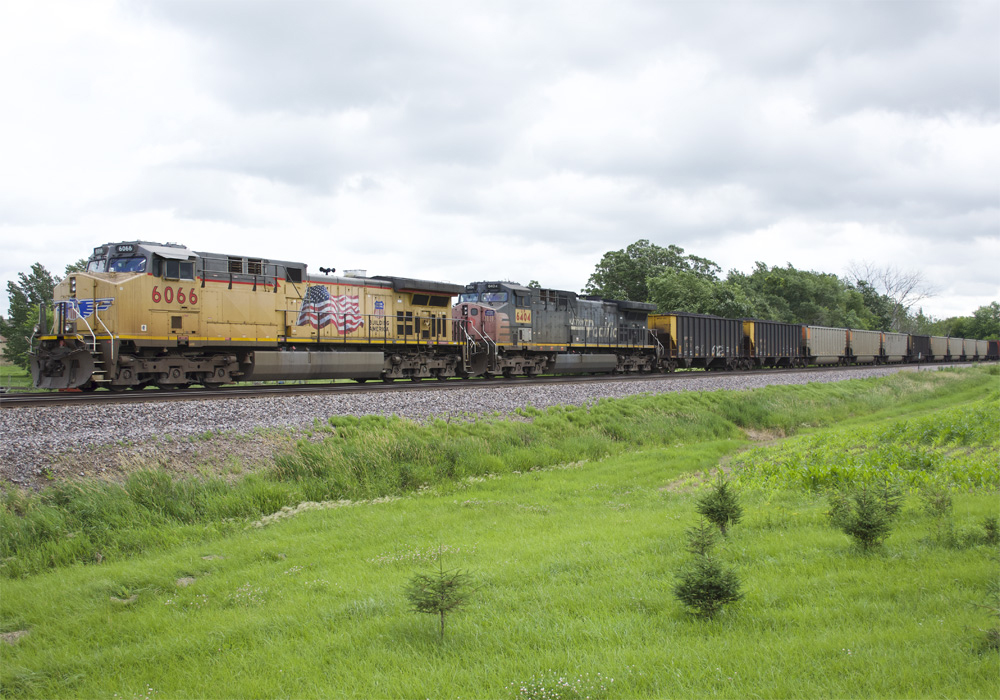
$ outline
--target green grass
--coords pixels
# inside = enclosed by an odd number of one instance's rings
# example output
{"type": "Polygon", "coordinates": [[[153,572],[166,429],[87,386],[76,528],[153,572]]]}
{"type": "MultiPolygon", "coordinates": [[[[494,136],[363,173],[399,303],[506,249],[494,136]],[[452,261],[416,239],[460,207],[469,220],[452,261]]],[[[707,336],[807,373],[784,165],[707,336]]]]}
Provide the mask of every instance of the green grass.
{"type": "Polygon", "coordinates": [[[0,366],[0,387],[13,391],[25,391],[33,388],[30,372],[15,365],[3,363],[0,366]]]}
{"type": "MultiPolygon", "coordinates": [[[[692,495],[661,491],[662,485],[693,469],[707,469],[734,448],[730,441],[715,441],[682,452],[664,449],[545,471],[457,483],[431,493],[370,505],[310,511],[212,543],[111,565],[75,567],[5,584],[0,614],[3,626],[31,630],[15,646],[0,645],[2,693],[16,697],[142,697],[150,687],[159,697],[518,697],[518,689],[551,673],[594,688],[598,672],[608,690],[595,697],[993,697],[999,677],[996,653],[981,650],[979,631],[989,620],[979,609],[989,580],[997,578],[995,551],[981,545],[960,549],[935,547],[928,538],[933,523],[910,503],[897,532],[875,556],[861,556],[825,522],[822,503],[799,491],[746,497],[747,520],[733,530],[720,554],[737,566],[745,582],[747,600],[707,623],[685,614],[669,592],[674,572],[686,556],[678,543],[694,516],[692,495]],[[408,612],[402,590],[414,571],[430,566],[439,543],[446,548],[446,564],[471,569],[480,587],[470,607],[449,620],[445,644],[438,644],[435,620],[408,612]],[[194,584],[180,589],[175,580],[191,576],[194,584]]],[[[971,523],[996,510],[996,494],[961,494],[956,520],[971,523]]]]}
{"type": "MultiPolygon", "coordinates": [[[[763,481],[755,471],[767,449],[778,460],[824,442],[855,450],[919,444],[945,460],[996,448],[996,374],[976,370],[896,379],[723,394],[640,398],[574,410],[525,411],[534,422],[417,425],[391,421],[342,421],[321,449],[303,444],[276,472],[240,481],[272,489],[343,479],[352,499],[285,512],[261,507],[220,523],[211,510],[230,497],[234,513],[245,497],[197,482],[170,482],[152,474],[90,508],[21,496],[23,508],[78,510],[74,539],[97,537],[84,515],[126,536],[151,538],[125,556],[106,556],[100,565],[68,566],[1,583],[0,632],[29,631],[14,644],[0,643],[0,695],[7,697],[555,697],[673,697],[995,697],[1000,678],[998,652],[984,648],[989,586],[1000,581],[997,546],[976,535],[984,517],[998,517],[997,483],[942,480],[955,497],[951,525],[970,536],[942,541],[939,521],[926,512],[916,492],[909,494],[894,532],[875,554],[863,554],[828,523],[823,487],[778,473],[763,481]],[[709,622],[688,615],[669,591],[684,560],[683,533],[695,520],[695,490],[718,464],[734,465],[745,514],[718,552],[743,577],[746,599],[709,622]],[[479,587],[469,608],[449,618],[445,642],[440,645],[436,620],[409,612],[403,590],[413,573],[431,567],[439,545],[446,550],[446,566],[471,570],[479,587]],[[737,426],[793,434],[810,423],[804,435],[763,448],[746,467],[732,457],[748,445],[737,426]],[[405,489],[374,474],[382,450],[432,485],[405,489]],[[347,450],[356,465],[353,482],[344,476],[336,455],[347,450]],[[839,427],[865,413],[869,432],[839,427]],[[462,455],[481,454],[478,474],[465,469],[462,455]],[[468,442],[450,458],[433,455],[457,440],[468,442]],[[543,460],[570,455],[560,463],[532,464],[532,444],[543,460]]],[[[932,458],[908,471],[942,472],[932,458]]]]}
{"type": "Polygon", "coordinates": [[[241,523],[305,501],[372,498],[410,493],[419,488],[469,476],[525,471],[555,463],[590,460],[663,446],[680,447],[710,440],[726,439],[743,442],[749,429],[788,436],[808,427],[841,423],[863,416],[897,415],[903,406],[914,412],[981,398],[987,392],[997,393],[996,374],[981,368],[950,372],[904,373],[883,379],[766,388],[750,392],[698,392],[642,396],[618,401],[604,400],[585,407],[525,408],[520,420],[437,421],[423,425],[395,418],[333,418],[314,432],[323,442],[301,440],[293,451],[278,458],[273,469],[246,476],[231,484],[220,478],[191,478],[175,481],[161,471],[133,473],[124,485],[100,482],[57,484],[38,495],[5,489],[0,517],[0,575],[12,578],[71,563],[119,559],[189,542],[205,542],[234,531],[241,523]]]}

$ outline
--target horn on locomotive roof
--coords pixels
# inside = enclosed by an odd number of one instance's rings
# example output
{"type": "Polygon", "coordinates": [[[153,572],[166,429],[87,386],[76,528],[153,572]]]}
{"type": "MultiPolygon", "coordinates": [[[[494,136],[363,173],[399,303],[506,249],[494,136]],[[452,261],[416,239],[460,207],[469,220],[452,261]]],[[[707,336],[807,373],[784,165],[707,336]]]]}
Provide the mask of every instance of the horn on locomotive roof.
{"type": "Polygon", "coordinates": [[[332,273],[336,272],[336,268],[333,268],[319,267],[319,271],[324,273],[328,275],[332,273]]]}

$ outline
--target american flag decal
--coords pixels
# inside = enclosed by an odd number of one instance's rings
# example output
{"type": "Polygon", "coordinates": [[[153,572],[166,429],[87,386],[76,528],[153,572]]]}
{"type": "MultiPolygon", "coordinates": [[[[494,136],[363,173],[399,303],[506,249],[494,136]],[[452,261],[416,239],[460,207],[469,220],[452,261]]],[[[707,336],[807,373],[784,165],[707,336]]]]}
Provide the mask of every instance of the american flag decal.
{"type": "Polygon", "coordinates": [[[308,286],[300,309],[297,321],[297,326],[310,325],[315,328],[319,329],[331,324],[336,328],[339,334],[344,334],[355,330],[364,325],[364,320],[361,314],[358,296],[341,295],[332,297],[326,287],[321,285],[308,286]]]}

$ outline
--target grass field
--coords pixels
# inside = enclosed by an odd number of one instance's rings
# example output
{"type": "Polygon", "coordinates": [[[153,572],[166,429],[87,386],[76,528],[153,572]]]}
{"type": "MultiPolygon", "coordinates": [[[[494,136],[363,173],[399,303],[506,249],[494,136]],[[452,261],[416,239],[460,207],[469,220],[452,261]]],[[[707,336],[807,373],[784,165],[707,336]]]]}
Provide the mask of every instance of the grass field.
{"type": "MultiPolygon", "coordinates": [[[[0,649],[0,694],[6,697],[501,697],[569,698],[696,697],[995,697],[1000,683],[1000,656],[985,644],[1000,575],[997,544],[988,543],[981,523],[998,515],[998,374],[976,369],[741,393],[638,398],[576,410],[526,411],[523,420],[418,426],[400,421],[336,421],[323,443],[304,442],[253,489],[273,488],[295,504],[306,490],[336,500],[298,509],[258,508],[220,522],[217,511],[183,512],[180,502],[225,500],[209,486],[188,484],[149,504],[161,520],[119,500],[56,498],[7,493],[3,525],[5,573],[0,600],[0,633],[28,632],[0,649]],[[718,553],[743,579],[745,599],[711,621],[691,617],[670,593],[676,572],[686,559],[683,531],[696,521],[694,503],[708,472],[721,466],[734,471],[745,513],[718,553]],[[10,540],[12,526],[50,508],[85,510],[95,522],[118,513],[121,542],[100,562],[32,573],[17,561],[58,552],[46,538],[10,540]],[[887,475],[904,484],[908,495],[894,531],[882,548],[865,555],[828,523],[826,488],[887,475]],[[445,640],[440,644],[435,619],[409,612],[403,590],[414,573],[432,567],[440,547],[447,566],[469,570],[478,586],[469,607],[449,618],[445,640]],[[946,523],[926,510],[921,494],[929,487],[949,489],[955,505],[946,523]],[[133,549],[119,544],[131,537],[143,543],[133,549]],[[376,474],[387,463],[395,477],[376,474]]],[[[96,538],[83,519],[63,521],[60,539],[96,538]]]]}
{"type": "Polygon", "coordinates": [[[13,391],[24,391],[32,388],[32,381],[30,372],[12,364],[0,363],[0,387],[13,391]]]}

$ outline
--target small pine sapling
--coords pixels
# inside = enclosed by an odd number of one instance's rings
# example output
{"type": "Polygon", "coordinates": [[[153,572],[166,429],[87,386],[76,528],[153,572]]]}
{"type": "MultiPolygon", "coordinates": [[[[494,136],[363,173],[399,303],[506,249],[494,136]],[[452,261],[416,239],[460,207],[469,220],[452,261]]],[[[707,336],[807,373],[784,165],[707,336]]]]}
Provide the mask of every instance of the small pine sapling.
{"type": "Polygon", "coordinates": [[[439,615],[440,621],[440,638],[443,643],[446,615],[456,611],[467,604],[474,591],[471,587],[472,579],[469,574],[458,569],[444,570],[442,551],[439,547],[438,558],[438,570],[427,573],[419,573],[413,576],[406,589],[405,594],[414,612],[439,615]]]}
{"type": "Polygon", "coordinates": [[[698,556],[693,563],[679,573],[673,591],[676,597],[695,614],[701,617],[712,618],[725,606],[743,598],[740,578],[734,570],[723,565],[714,558],[707,556],[698,556]]]}
{"type": "Polygon", "coordinates": [[[712,490],[702,495],[698,500],[696,506],[697,511],[720,529],[721,535],[726,536],[728,526],[737,524],[742,518],[742,510],[737,493],[728,480],[720,473],[717,481],[712,490]]]}
{"type": "Polygon", "coordinates": [[[925,512],[935,519],[936,537],[939,542],[948,542],[955,540],[954,529],[950,518],[953,508],[953,501],[951,493],[946,487],[925,489],[921,494],[925,512]]]}
{"type": "Polygon", "coordinates": [[[983,542],[988,545],[996,545],[1000,544],[1000,519],[996,516],[986,516],[981,523],[983,530],[983,542]]]}
{"type": "Polygon", "coordinates": [[[693,554],[701,556],[708,556],[716,544],[718,536],[715,527],[704,518],[700,518],[697,525],[686,530],[685,534],[687,541],[687,551],[693,554]]]}
{"type": "Polygon", "coordinates": [[[841,494],[832,498],[830,514],[831,520],[835,526],[854,539],[863,550],[870,550],[881,544],[891,533],[893,519],[899,511],[899,501],[892,502],[886,498],[886,491],[877,493],[867,486],[863,486],[848,497],[841,494]]]}

